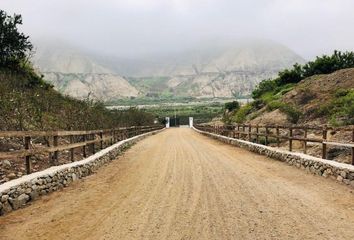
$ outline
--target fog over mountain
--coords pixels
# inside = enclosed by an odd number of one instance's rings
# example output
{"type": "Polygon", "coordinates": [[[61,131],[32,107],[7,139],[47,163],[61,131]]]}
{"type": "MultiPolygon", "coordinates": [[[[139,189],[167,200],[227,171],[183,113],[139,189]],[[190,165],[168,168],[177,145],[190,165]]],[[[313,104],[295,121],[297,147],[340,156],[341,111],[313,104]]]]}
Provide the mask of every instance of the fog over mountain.
{"type": "Polygon", "coordinates": [[[190,46],[202,44],[207,40],[215,41],[238,38],[252,38],[270,39],[285,45],[305,58],[312,58],[319,55],[331,52],[335,49],[342,50],[354,50],[354,31],[351,31],[354,21],[354,16],[351,11],[354,7],[354,1],[350,0],[246,0],[115,0],[74,0],[37,0],[33,1],[23,0],[1,0],[1,8],[9,13],[19,13],[23,15],[24,24],[22,29],[33,39],[47,38],[64,41],[90,50],[96,53],[127,58],[159,53],[164,54],[174,51],[182,51],[190,46]]]}
{"type": "Polygon", "coordinates": [[[233,96],[247,96],[257,83],[263,79],[275,76],[281,70],[305,59],[312,59],[317,55],[330,53],[334,50],[354,50],[354,31],[350,31],[354,23],[354,1],[350,0],[266,0],[108,0],[104,1],[94,0],[38,0],[34,1],[22,0],[1,0],[1,8],[10,14],[17,13],[22,14],[24,24],[20,29],[30,36],[36,47],[35,63],[45,75],[46,79],[54,84],[56,88],[64,93],[81,98],[89,94],[97,98],[106,100],[129,97],[152,96],[232,97],[233,96]]]}
{"type": "Polygon", "coordinates": [[[301,57],[283,45],[267,40],[252,40],[248,39],[214,44],[208,43],[201,46],[196,46],[177,53],[171,53],[167,55],[153,55],[132,60],[111,57],[99,56],[62,43],[37,42],[37,53],[34,59],[34,63],[45,76],[46,80],[50,81],[57,89],[66,94],[79,98],[84,98],[88,96],[107,101],[127,97],[188,97],[205,98],[247,96],[259,81],[276,76],[279,71],[291,66],[295,63],[303,63],[304,61],[301,57]]]}

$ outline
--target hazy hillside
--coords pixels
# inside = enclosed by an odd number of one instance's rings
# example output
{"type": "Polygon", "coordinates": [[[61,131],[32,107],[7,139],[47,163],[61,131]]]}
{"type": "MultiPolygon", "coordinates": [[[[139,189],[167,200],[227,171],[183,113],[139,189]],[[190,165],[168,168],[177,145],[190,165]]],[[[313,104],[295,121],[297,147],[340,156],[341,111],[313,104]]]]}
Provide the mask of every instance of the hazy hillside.
{"type": "Polygon", "coordinates": [[[58,42],[60,43],[44,42],[43,41],[36,44],[37,48],[33,59],[35,64],[40,68],[41,72],[49,72],[72,73],[113,73],[113,71],[101,65],[91,56],[87,54],[82,51],[77,47],[71,46],[64,43],[58,42]]]}
{"type": "Polygon", "coordinates": [[[79,99],[87,98],[90,94],[91,99],[92,98],[103,100],[109,100],[128,97],[135,97],[138,95],[138,91],[133,87],[123,78],[110,69],[98,63],[94,56],[87,53],[77,48],[61,43],[57,43],[39,42],[34,59],[35,64],[39,67],[40,72],[44,75],[46,80],[53,84],[57,90],[64,94],[72,96],[79,99]]]}
{"type": "Polygon", "coordinates": [[[136,70],[135,79],[131,82],[139,91],[143,93],[171,95],[176,96],[190,96],[200,98],[245,96],[249,95],[256,85],[263,79],[273,78],[279,71],[289,67],[296,63],[303,63],[304,61],[301,57],[282,45],[268,41],[252,41],[247,43],[237,43],[237,47],[229,44],[224,46],[216,45],[216,47],[208,46],[180,54],[176,56],[171,56],[170,59],[164,58],[160,58],[161,64],[156,66],[152,65],[136,70]],[[163,79],[159,78],[160,87],[156,89],[156,77],[164,75],[163,79]],[[149,85],[148,81],[149,79],[155,83],[149,85]]]}
{"type": "Polygon", "coordinates": [[[86,97],[91,92],[92,96],[104,100],[110,100],[128,97],[165,97],[169,98],[180,97],[193,97],[200,98],[248,96],[260,80],[274,77],[279,71],[292,65],[297,62],[301,63],[304,61],[301,57],[282,45],[268,41],[249,41],[251,42],[218,43],[206,45],[177,53],[172,53],[167,56],[152,56],[134,60],[127,60],[116,58],[92,55],[76,48],[63,45],[57,46],[49,44],[40,44],[35,58],[36,63],[44,74],[47,80],[54,84],[57,89],[66,94],[79,98],[86,97]]]}
{"type": "Polygon", "coordinates": [[[202,46],[196,46],[195,48],[178,53],[173,53],[163,56],[151,56],[149,61],[140,61],[138,66],[134,70],[120,73],[125,75],[138,77],[155,76],[165,76],[194,75],[204,73],[212,73],[240,71],[272,71],[286,68],[292,65],[296,62],[304,62],[304,59],[286,47],[276,42],[265,40],[255,40],[247,42],[241,41],[218,43],[209,43],[202,46]]]}
{"type": "Polygon", "coordinates": [[[70,73],[50,72],[46,72],[45,75],[45,79],[49,81],[62,93],[81,99],[86,98],[90,95],[90,97],[101,100],[111,100],[119,98],[130,97],[134,97],[138,96],[138,91],[133,87],[123,78],[119,76],[114,74],[98,73],[70,73]]]}

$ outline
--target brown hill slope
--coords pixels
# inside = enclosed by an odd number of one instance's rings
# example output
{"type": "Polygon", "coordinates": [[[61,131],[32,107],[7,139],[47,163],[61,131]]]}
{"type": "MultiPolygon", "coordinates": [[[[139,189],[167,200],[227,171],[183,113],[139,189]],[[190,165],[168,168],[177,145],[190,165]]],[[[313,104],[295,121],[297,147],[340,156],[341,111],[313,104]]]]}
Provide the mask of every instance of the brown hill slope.
{"type": "Polygon", "coordinates": [[[340,125],[353,124],[354,94],[354,68],[350,68],[337,71],[331,74],[323,75],[316,75],[303,80],[283,93],[277,100],[274,95],[275,100],[270,101],[260,109],[248,115],[247,120],[252,123],[273,124],[287,124],[294,123],[291,114],[298,114],[298,121],[294,121],[299,124],[329,124],[340,125]]]}

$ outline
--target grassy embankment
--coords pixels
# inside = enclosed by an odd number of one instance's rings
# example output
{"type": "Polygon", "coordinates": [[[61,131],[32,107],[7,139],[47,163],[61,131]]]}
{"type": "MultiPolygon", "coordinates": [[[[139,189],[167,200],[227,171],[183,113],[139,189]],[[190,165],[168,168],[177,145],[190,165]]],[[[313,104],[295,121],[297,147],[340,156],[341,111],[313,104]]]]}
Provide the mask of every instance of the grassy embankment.
{"type": "Polygon", "coordinates": [[[348,68],[354,68],[354,52],[349,52],[343,53],[335,51],[333,55],[318,57],[314,60],[302,66],[296,63],[292,69],[279,72],[278,78],[262,81],[252,93],[254,101],[240,108],[236,109],[230,113],[224,118],[226,122],[234,122],[241,123],[250,121],[275,110],[278,110],[286,115],[289,123],[304,123],[315,120],[333,125],[347,125],[354,124],[354,71],[348,68]],[[337,70],[348,69],[345,73],[337,70]]]}

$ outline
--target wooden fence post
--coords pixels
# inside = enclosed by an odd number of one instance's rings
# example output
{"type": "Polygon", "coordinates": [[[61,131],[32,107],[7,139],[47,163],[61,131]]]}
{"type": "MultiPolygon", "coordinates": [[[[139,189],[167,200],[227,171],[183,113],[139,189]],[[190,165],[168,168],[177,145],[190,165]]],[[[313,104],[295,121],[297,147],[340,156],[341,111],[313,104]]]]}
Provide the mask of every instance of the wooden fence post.
{"type": "MultiPolygon", "coordinates": [[[[71,148],[70,151],[70,158],[71,162],[74,162],[74,148],[71,148]]],[[[70,143],[73,144],[74,142],[74,138],[71,134],[70,136],[70,143]]]]}
{"type": "MultiPolygon", "coordinates": [[[[92,154],[95,154],[95,143],[92,143],[91,146],[92,150],[91,148],[92,151],[92,154]]],[[[91,134],[91,140],[95,140],[95,134],[91,134]]]]}
{"type": "MultiPolygon", "coordinates": [[[[353,146],[351,150],[352,156],[352,165],[354,165],[354,148],[353,146]]],[[[352,141],[354,144],[354,128],[352,131],[352,141]]]]}
{"type": "Polygon", "coordinates": [[[118,141],[122,141],[123,139],[123,130],[122,129],[118,129],[118,139],[119,137],[118,141]]]}
{"type": "MultiPolygon", "coordinates": [[[[53,162],[52,152],[49,152],[48,156],[49,164],[52,165],[53,165],[52,160],[53,162]]],[[[50,136],[48,136],[47,146],[49,149],[51,145],[50,142],[50,136]]]]}
{"type": "Polygon", "coordinates": [[[267,147],[268,143],[268,127],[265,127],[265,144],[267,147]]]}
{"type": "Polygon", "coordinates": [[[259,143],[259,126],[257,123],[256,128],[256,143],[259,143]]]}
{"type": "Polygon", "coordinates": [[[306,141],[307,137],[307,129],[305,126],[304,133],[304,140],[305,138],[304,143],[304,152],[306,155],[307,151],[307,139],[306,141]]]}
{"type": "Polygon", "coordinates": [[[325,126],[323,130],[323,134],[322,147],[322,158],[325,159],[327,158],[327,144],[325,143],[327,139],[327,135],[328,129],[327,131],[327,126],[325,126]]]}
{"type": "Polygon", "coordinates": [[[243,137],[246,141],[247,132],[246,134],[246,128],[245,130],[246,127],[244,123],[242,126],[242,134],[241,138],[243,139],[243,137]]]}
{"type": "Polygon", "coordinates": [[[117,141],[115,140],[117,140],[117,136],[116,131],[117,130],[113,129],[113,143],[114,145],[117,141]]]}
{"type": "Polygon", "coordinates": [[[113,145],[114,131],[115,130],[111,130],[111,134],[110,145],[113,145]]]}
{"type": "MultiPolygon", "coordinates": [[[[30,155],[26,155],[25,157],[26,173],[26,174],[30,174],[31,172],[31,166],[30,155]]],[[[31,138],[30,136],[26,136],[25,139],[25,149],[28,150],[30,149],[30,144],[31,138]]]]}
{"type": "Polygon", "coordinates": [[[277,146],[279,149],[280,145],[280,130],[278,125],[276,128],[277,142],[277,146]]]}
{"type": "Polygon", "coordinates": [[[102,151],[103,147],[103,131],[101,131],[99,132],[100,140],[100,148],[102,151]]]}
{"type": "MultiPolygon", "coordinates": [[[[58,151],[54,151],[53,157],[53,161],[54,165],[57,165],[58,163],[58,151]]],[[[56,147],[58,146],[58,136],[56,135],[54,136],[53,137],[53,146],[56,147]]]]}
{"type": "MultiPolygon", "coordinates": [[[[85,144],[82,148],[83,153],[83,157],[86,158],[87,157],[86,150],[86,146],[85,144]]],[[[86,142],[86,136],[84,133],[83,138],[83,142],[86,142]]]]}
{"type": "Polygon", "coordinates": [[[291,126],[289,129],[289,151],[292,151],[292,145],[293,141],[292,136],[293,138],[293,130],[291,126]]]}
{"type": "Polygon", "coordinates": [[[250,124],[248,127],[248,139],[251,143],[252,139],[251,133],[252,129],[251,125],[250,124]]]}

